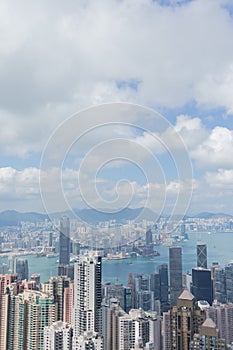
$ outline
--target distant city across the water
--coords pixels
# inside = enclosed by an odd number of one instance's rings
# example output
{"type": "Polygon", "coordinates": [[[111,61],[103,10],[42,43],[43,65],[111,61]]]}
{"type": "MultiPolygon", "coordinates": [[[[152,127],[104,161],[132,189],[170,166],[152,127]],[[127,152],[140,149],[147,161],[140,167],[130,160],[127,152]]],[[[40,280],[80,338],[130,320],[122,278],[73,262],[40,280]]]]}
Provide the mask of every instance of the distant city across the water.
{"type": "MultiPolygon", "coordinates": [[[[192,268],[196,266],[196,245],[199,240],[207,244],[208,266],[209,268],[213,262],[218,262],[221,266],[225,266],[230,260],[233,260],[233,232],[206,233],[189,233],[189,240],[185,242],[177,242],[177,245],[182,246],[183,260],[183,273],[191,272],[192,268]]],[[[152,257],[142,257],[117,260],[103,261],[103,281],[105,284],[106,282],[127,284],[128,273],[138,273],[149,274],[156,271],[158,265],[164,263],[168,263],[168,258],[169,248],[161,245],[156,247],[160,254],[160,256],[152,257]]],[[[39,258],[34,255],[23,256],[28,259],[29,267],[29,274],[38,273],[41,275],[41,281],[43,282],[48,280],[52,276],[57,275],[57,257],[50,258],[44,257],[39,258]]],[[[7,258],[1,258],[0,263],[7,263],[7,258]]]]}

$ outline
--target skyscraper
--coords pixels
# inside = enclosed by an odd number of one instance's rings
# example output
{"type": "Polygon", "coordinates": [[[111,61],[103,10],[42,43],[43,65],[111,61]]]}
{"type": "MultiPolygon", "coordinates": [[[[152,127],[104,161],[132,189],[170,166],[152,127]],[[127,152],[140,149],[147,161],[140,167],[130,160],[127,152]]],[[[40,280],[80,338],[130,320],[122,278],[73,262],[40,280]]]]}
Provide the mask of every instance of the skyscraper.
{"type": "Polygon", "coordinates": [[[226,285],[226,300],[228,303],[232,303],[233,301],[233,262],[229,262],[225,267],[225,271],[226,285]]]}
{"type": "Polygon", "coordinates": [[[44,327],[49,326],[56,320],[56,305],[53,297],[45,293],[38,291],[25,291],[22,296],[24,301],[24,305],[25,309],[24,314],[24,332],[25,336],[24,341],[25,347],[22,349],[40,350],[44,349],[44,340],[43,333],[44,327]]]}
{"type": "Polygon", "coordinates": [[[150,229],[146,231],[146,245],[150,245],[152,242],[152,233],[151,229],[150,229]]]}
{"type": "Polygon", "coordinates": [[[107,284],[103,286],[104,288],[104,295],[105,301],[109,300],[113,298],[117,299],[119,301],[119,305],[123,308],[124,311],[129,312],[129,311],[132,307],[132,293],[131,288],[123,286],[122,284],[117,283],[113,285],[111,284],[107,284]]]}
{"type": "Polygon", "coordinates": [[[74,329],[74,349],[77,345],[78,337],[85,332],[96,332],[101,333],[102,327],[102,314],[101,310],[102,298],[101,282],[102,276],[102,261],[101,256],[96,255],[94,252],[84,256],[80,256],[79,260],[75,264],[74,293],[73,327],[74,329]]]}
{"type": "Polygon", "coordinates": [[[59,246],[59,265],[69,265],[70,261],[70,222],[68,217],[67,216],[63,216],[60,220],[60,227],[59,246]]]}
{"type": "Polygon", "coordinates": [[[168,273],[168,265],[166,264],[161,264],[163,265],[158,266],[158,272],[151,274],[150,277],[151,291],[155,292],[154,293],[154,297],[155,299],[160,301],[162,312],[163,312],[169,309],[169,301],[168,294],[169,296],[168,290],[169,292],[168,273]]]}
{"type": "Polygon", "coordinates": [[[224,304],[220,304],[216,302],[214,302],[212,306],[210,308],[206,309],[206,316],[214,321],[219,331],[219,336],[224,339],[225,339],[227,345],[232,344],[233,344],[233,321],[232,323],[233,317],[233,305],[232,303],[224,304]]]}
{"type": "Polygon", "coordinates": [[[49,240],[48,244],[49,242],[49,247],[52,247],[53,245],[53,232],[49,232],[49,240]]]}
{"type": "Polygon", "coordinates": [[[197,267],[199,267],[207,269],[207,246],[206,244],[198,243],[196,247],[197,251],[197,267]]]}
{"type": "Polygon", "coordinates": [[[177,305],[172,308],[170,312],[171,317],[170,320],[170,349],[175,350],[189,350],[191,341],[195,333],[198,333],[200,326],[203,322],[205,318],[205,311],[199,309],[195,304],[195,300],[194,296],[186,288],[177,299],[177,305]]]}
{"type": "Polygon", "coordinates": [[[151,283],[152,279],[155,280],[149,275],[140,274],[130,275],[130,283],[128,283],[129,286],[132,290],[132,307],[137,309],[141,308],[145,311],[154,310],[154,291],[151,287],[151,283]]]}
{"type": "Polygon", "coordinates": [[[52,294],[54,298],[54,300],[57,305],[57,320],[60,321],[64,321],[63,317],[64,313],[64,290],[70,286],[70,278],[66,276],[55,276],[50,278],[49,282],[47,282],[43,283],[42,288],[43,291],[52,294]]]}
{"type": "Polygon", "coordinates": [[[105,342],[104,350],[109,350],[142,349],[148,349],[149,344],[151,345],[150,349],[159,350],[161,349],[160,344],[160,331],[161,321],[157,314],[153,312],[146,313],[141,309],[131,309],[129,313],[126,313],[119,305],[116,299],[111,299],[109,305],[106,307],[103,319],[105,342]]]}
{"type": "Polygon", "coordinates": [[[171,306],[177,305],[176,304],[177,300],[179,296],[182,291],[182,251],[181,247],[170,247],[169,250],[169,260],[170,280],[170,302],[171,306]]]}
{"type": "Polygon", "coordinates": [[[169,287],[168,282],[168,268],[167,264],[163,264],[159,266],[158,271],[159,269],[160,283],[160,297],[161,305],[167,305],[168,303],[168,291],[169,287]]]}
{"type": "Polygon", "coordinates": [[[213,299],[216,300],[221,303],[226,303],[227,296],[226,295],[226,277],[225,270],[219,266],[219,267],[214,269],[213,288],[213,299]]]}
{"type": "Polygon", "coordinates": [[[25,279],[28,279],[28,260],[26,259],[16,258],[15,261],[15,270],[14,272],[18,274],[18,281],[20,282],[25,279]]]}
{"type": "Polygon", "coordinates": [[[32,274],[31,277],[31,281],[35,281],[36,285],[36,289],[39,290],[40,290],[40,285],[41,287],[40,280],[40,274],[32,274]]]}
{"type": "Polygon", "coordinates": [[[197,268],[193,268],[192,271],[192,292],[198,302],[200,300],[205,300],[210,304],[212,304],[212,287],[211,272],[210,270],[199,267],[197,268]]]}
{"type": "Polygon", "coordinates": [[[63,311],[63,321],[68,323],[71,324],[72,322],[72,313],[74,302],[74,284],[72,283],[70,283],[69,287],[65,287],[64,292],[63,311]]]}
{"type": "Polygon", "coordinates": [[[1,318],[0,347],[1,350],[22,350],[26,349],[35,350],[44,350],[44,340],[43,333],[44,327],[49,326],[55,321],[56,315],[56,306],[54,302],[54,298],[46,293],[35,291],[26,290],[23,293],[17,294],[17,284],[14,283],[7,287],[6,292],[2,297],[1,306],[1,318]]]}
{"type": "Polygon", "coordinates": [[[171,316],[171,312],[170,310],[168,311],[163,313],[163,324],[162,328],[163,346],[163,350],[170,350],[171,348],[171,316]]]}

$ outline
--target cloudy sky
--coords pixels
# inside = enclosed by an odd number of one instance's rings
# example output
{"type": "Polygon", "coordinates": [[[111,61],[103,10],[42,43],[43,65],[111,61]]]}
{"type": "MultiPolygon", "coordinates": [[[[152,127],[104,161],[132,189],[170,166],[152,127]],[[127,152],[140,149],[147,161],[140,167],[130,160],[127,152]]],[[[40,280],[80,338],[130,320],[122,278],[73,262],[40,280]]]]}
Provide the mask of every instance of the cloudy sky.
{"type": "Polygon", "coordinates": [[[29,211],[60,210],[66,209],[66,205],[79,208],[89,205],[96,208],[121,208],[127,205],[137,207],[146,205],[158,212],[162,210],[169,213],[178,201],[179,207],[176,211],[184,211],[187,206],[190,213],[205,211],[233,213],[233,7],[232,0],[193,0],[189,1],[163,0],[111,0],[39,1],[20,1],[2,0],[0,4],[0,122],[0,210],[11,209],[29,211]],[[118,102],[131,103],[119,109],[118,102]],[[55,195],[61,190],[64,198],[55,195]],[[84,110],[96,106],[90,113],[84,110]],[[99,107],[102,103],[108,104],[106,108],[99,107]],[[74,123],[71,115],[76,115],[74,123]],[[151,109],[148,113],[143,107],[151,109]]]}

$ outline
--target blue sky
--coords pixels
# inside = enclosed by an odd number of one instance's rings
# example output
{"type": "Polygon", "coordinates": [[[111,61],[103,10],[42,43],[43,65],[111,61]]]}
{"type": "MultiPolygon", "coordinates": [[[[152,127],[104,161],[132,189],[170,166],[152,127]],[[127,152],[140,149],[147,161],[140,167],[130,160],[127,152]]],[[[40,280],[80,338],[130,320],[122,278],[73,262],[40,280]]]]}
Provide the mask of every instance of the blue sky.
{"type": "MultiPolygon", "coordinates": [[[[188,212],[208,211],[233,213],[233,44],[233,8],[232,1],[224,0],[157,1],[145,0],[103,0],[96,2],[70,1],[68,5],[60,1],[34,3],[23,0],[20,4],[5,0],[0,3],[0,122],[0,210],[15,209],[22,211],[35,210],[42,212],[46,210],[41,200],[40,175],[48,180],[48,191],[52,197],[58,190],[57,177],[62,168],[62,190],[68,204],[77,208],[85,207],[87,203],[96,208],[104,204],[100,196],[106,199],[105,205],[124,205],[130,197],[129,206],[136,207],[149,204],[153,210],[160,210],[164,205],[166,211],[172,210],[178,196],[185,193],[190,197],[190,185],[194,189],[188,212]],[[54,158],[65,145],[70,146],[66,126],[70,116],[96,105],[96,113],[92,118],[98,120],[117,121],[116,109],[107,115],[97,107],[103,103],[127,102],[136,106],[125,117],[119,112],[121,126],[98,129],[91,133],[88,128],[89,120],[84,118],[81,125],[76,124],[78,134],[81,129],[88,132],[68,151],[62,164],[49,165],[40,172],[41,162],[48,140],[53,140],[55,129],[61,134],[54,150],[54,158]],[[176,154],[178,137],[183,139],[182,151],[188,154],[193,171],[192,175],[182,178],[171,155],[176,154]],[[146,114],[137,115],[137,104],[158,112],[169,122],[163,131],[146,114]],[[128,161],[114,161],[115,155],[124,158],[127,153],[128,161]],[[122,198],[122,202],[112,203],[117,196],[122,198]],[[139,121],[144,130],[138,131],[136,126],[139,121]],[[94,186],[96,182],[100,197],[96,196],[94,186]],[[130,129],[125,126],[124,121],[133,124],[130,129]],[[161,149],[162,142],[168,150],[161,149]],[[117,144],[108,140],[118,140],[117,144]],[[85,171],[80,168],[85,163],[85,171]],[[104,165],[104,159],[109,162],[104,165]]],[[[60,201],[54,200],[54,210],[66,209],[60,201]]]]}

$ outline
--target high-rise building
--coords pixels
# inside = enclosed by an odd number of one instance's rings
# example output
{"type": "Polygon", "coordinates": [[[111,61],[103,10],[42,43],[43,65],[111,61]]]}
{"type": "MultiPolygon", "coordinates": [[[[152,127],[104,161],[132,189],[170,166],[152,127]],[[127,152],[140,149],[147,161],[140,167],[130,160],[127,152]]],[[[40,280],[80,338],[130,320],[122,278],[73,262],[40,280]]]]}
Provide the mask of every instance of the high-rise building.
{"type": "Polygon", "coordinates": [[[105,350],[143,349],[146,348],[157,350],[161,350],[160,341],[160,330],[161,324],[160,317],[155,314],[157,313],[149,312],[150,313],[145,312],[141,309],[133,309],[127,314],[119,305],[115,299],[110,300],[110,304],[105,306],[105,310],[103,314],[103,333],[105,336],[105,350]]]}
{"type": "Polygon", "coordinates": [[[223,304],[217,303],[219,302],[214,302],[212,306],[208,309],[206,309],[206,316],[214,321],[219,331],[219,337],[225,339],[227,345],[233,344],[233,303],[223,304]]]}
{"type": "Polygon", "coordinates": [[[214,322],[209,318],[207,318],[201,326],[200,332],[197,334],[195,334],[193,339],[190,344],[190,350],[204,350],[202,349],[211,350],[225,350],[226,348],[225,340],[219,338],[218,331],[214,322]]]}
{"type": "Polygon", "coordinates": [[[18,274],[18,281],[21,282],[23,280],[28,279],[28,260],[26,259],[16,258],[15,261],[15,270],[14,272],[18,274]]]}
{"type": "Polygon", "coordinates": [[[58,275],[61,276],[65,276],[69,277],[72,282],[74,281],[74,265],[59,265],[58,268],[58,275]]]}
{"type": "Polygon", "coordinates": [[[70,278],[66,276],[55,276],[50,278],[49,282],[43,283],[42,288],[43,291],[51,294],[54,298],[54,300],[57,305],[57,321],[63,321],[64,307],[64,292],[66,287],[67,289],[70,285],[70,278]]]}
{"type": "Polygon", "coordinates": [[[151,276],[149,275],[140,274],[130,275],[130,281],[129,286],[132,290],[132,307],[136,309],[142,308],[145,311],[153,311],[154,309],[154,292],[151,287],[151,276]]]}
{"type": "Polygon", "coordinates": [[[44,328],[44,350],[71,350],[72,348],[72,330],[71,325],[65,322],[59,321],[58,321],[49,326],[48,328],[48,326],[44,328]]]}
{"type": "Polygon", "coordinates": [[[1,300],[1,296],[5,294],[6,290],[7,287],[13,283],[17,283],[18,282],[18,278],[17,274],[9,274],[7,275],[0,275],[0,302],[1,300]]]}
{"type": "Polygon", "coordinates": [[[120,315],[126,315],[127,313],[120,307],[119,302],[117,299],[113,298],[111,299],[104,299],[102,307],[102,331],[104,338],[104,350],[117,350],[118,348],[118,317],[120,317],[120,315]]]}
{"type": "Polygon", "coordinates": [[[181,247],[170,247],[169,250],[169,260],[170,280],[170,302],[171,306],[177,305],[176,304],[177,300],[179,296],[182,291],[182,251],[181,247]]]}
{"type": "Polygon", "coordinates": [[[200,268],[193,268],[192,271],[192,292],[198,302],[200,300],[205,300],[210,304],[212,304],[213,299],[212,294],[212,288],[211,271],[208,269],[203,268],[199,267],[200,268]]]}
{"type": "Polygon", "coordinates": [[[103,295],[105,299],[105,301],[114,298],[118,300],[119,301],[119,305],[123,308],[124,311],[129,312],[129,311],[132,307],[132,293],[131,288],[130,288],[118,283],[114,284],[107,284],[102,287],[104,287],[104,291],[103,295]]]}
{"type": "Polygon", "coordinates": [[[53,297],[45,293],[38,291],[25,291],[23,294],[23,298],[25,306],[25,314],[24,312],[25,326],[24,331],[26,348],[33,350],[44,350],[44,342],[43,331],[46,326],[49,326],[56,321],[56,305],[53,297]]]}
{"type": "Polygon", "coordinates": [[[171,312],[170,310],[168,311],[163,313],[162,333],[163,345],[163,350],[171,350],[171,312]]]}
{"type": "Polygon", "coordinates": [[[101,306],[102,302],[102,292],[101,288],[102,270],[102,257],[92,252],[85,256],[80,256],[78,261],[75,264],[74,293],[74,301],[73,320],[72,324],[74,329],[74,347],[76,350],[78,337],[85,332],[94,332],[101,333],[102,329],[102,310],[101,306]]]}
{"type": "Polygon", "coordinates": [[[8,264],[4,263],[2,264],[0,264],[0,274],[7,274],[8,272],[8,264]]]}
{"type": "Polygon", "coordinates": [[[17,295],[17,283],[13,283],[8,286],[7,287],[5,292],[2,296],[1,302],[0,315],[0,349],[3,350],[13,349],[23,350],[23,345],[24,323],[24,305],[20,300],[17,295]]]}
{"type": "Polygon", "coordinates": [[[146,349],[148,349],[150,348],[154,350],[161,350],[162,346],[161,339],[161,320],[160,313],[154,312],[148,311],[150,312],[145,312],[145,314],[149,321],[149,342],[146,343],[146,349]]]}
{"type": "Polygon", "coordinates": [[[60,220],[60,225],[59,244],[59,265],[69,265],[70,261],[70,222],[68,217],[67,216],[63,216],[60,220]]]}
{"type": "Polygon", "coordinates": [[[152,233],[151,229],[150,229],[146,231],[146,245],[148,245],[152,244],[152,233]]]}
{"type": "Polygon", "coordinates": [[[150,349],[159,350],[161,349],[160,342],[160,333],[161,321],[159,316],[154,312],[145,312],[141,309],[137,310],[133,308],[128,314],[120,307],[116,299],[111,299],[109,302],[110,305],[104,305],[103,312],[103,331],[105,342],[104,350],[137,349],[140,344],[140,348],[148,347],[150,342],[150,349]]]}
{"type": "Polygon", "coordinates": [[[43,333],[44,327],[51,325],[56,320],[56,306],[53,298],[46,293],[35,291],[27,290],[17,295],[17,284],[11,284],[7,289],[5,294],[2,296],[1,307],[1,321],[0,344],[0,350],[23,350],[27,349],[34,350],[44,350],[44,340],[43,333]]]}
{"type": "Polygon", "coordinates": [[[168,298],[169,285],[168,280],[168,266],[167,264],[163,264],[158,267],[158,268],[160,279],[160,300],[162,308],[163,308],[163,305],[167,305],[169,301],[168,298]]]}
{"type": "Polygon", "coordinates": [[[16,257],[12,255],[8,256],[8,272],[11,274],[15,273],[15,261],[16,257]]]}
{"type": "Polygon", "coordinates": [[[197,267],[199,267],[207,269],[207,246],[206,244],[198,243],[196,247],[197,251],[197,267]]]}
{"type": "Polygon", "coordinates": [[[189,238],[188,239],[188,234],[186,232],[186,228],[185,219],[184,219],[181,225],[181,237],[182,235],[184,239],[188,240],[189,238]]]}
{"type": "Polygon", "coordinates": [[[73,253],[76,257],[77,256],[80,254],[80,245],[81,247],[80,242],[74,241],[72,242],[72,247],[73,253]]]}
{"type": "Polygon", "coordinates": [[[31,277],[31,281],[35,281],[37,291],[38,290],[40,290],[40,285],[41,287],[40,282],[40,274],[32,274],[31,277]]]}
{"type": "Polygon", "coordinates": [[[199,332],[200,327],[203,322],[205,318],[205,311],[198,308],[195,304],[195,300],[194,296],[186,288],[177,299],[177,305],[172,308],[170,312],[170,350],[189,350],[191,341],[193,338],[194,334],[199,332]]]}
{"type": "Polygon", "coordinates": [[[48,241],[49,245],[48,243],[49,247],[51,247],[53,246],[53,232],[49,232],[49,243],[48,241]]]}
{"type": "Polygon", "coordinates": [[[191,291],[192,280],[192,276],[191,273],[187,272],[189,273],[183,273],[183,287],[189,289],[187,290],[191,291]]]}
{"type": "Polygon", "coordinates": [[[226,277],[225,270],[219,266],[219,267],[214,269],[213,284],[213,300],[216,300],[221,303],[226,303],[227,296],[226,295],[226,277]]]}
{"type": "Polygon", "coordinates": [[[72,283],[70,283],[69,287],[65,287],[64,289],[64,293],[63,312],[63,318],[64,322],[66,322],[70,324],[72,323],[72,312],[74,304],[74,284],[72,283]]]}
{"type": "Polygon", "coordinates": [[[154,296],[155,300],[160,300],[161,298],[160,280],[160,276],[159,272],[155,272],[150,275],[150,285],[151,289],[154,293],[154,296]]]}
{"type": "Polygon", "coordinates": [[[162,312],[167,310],[169,307],[168,308],[169,301],[168,294],[169,290],[168,275],[168,268],[167,264],[163,264],[158,267],[158,272],[156,273],[151,274],[150,279],[151,277],[151,289],[154,293],[154,297],[155,299],[160,301],[161,305],[162,312]]]}
{"type": "Polygon", "coordinates": [[[225,269],[221,268],[220,266],[215,268],[213,279],[213,288],[214,298],[218,300],[219,302],[223,303],[227,302],[228,303],[232,303],[233,301],[233,262],[229,262],[225,267],[225,269]]]}
{"type": "Polygon", "coordinates": [[[229,303],[233,303],[233,262],[229,262],[225,267],[225,271],[226,285],[226,301],[229,303]]]}
{"type": "Polygon", "coordinates": [[[6,275],[0,275],[0,349],[2,350],[2,349],[6,350],[7,333],[8,325],[8,301],[9,297],[6,297],[6,291],[8,295],[10,290],[6,288],[9,288],[12,284],[15,286],[14,289],[16,288],[17,290],[17,274],[10,274],[6,275]]]}

